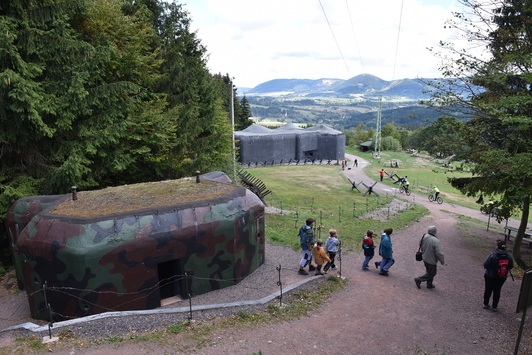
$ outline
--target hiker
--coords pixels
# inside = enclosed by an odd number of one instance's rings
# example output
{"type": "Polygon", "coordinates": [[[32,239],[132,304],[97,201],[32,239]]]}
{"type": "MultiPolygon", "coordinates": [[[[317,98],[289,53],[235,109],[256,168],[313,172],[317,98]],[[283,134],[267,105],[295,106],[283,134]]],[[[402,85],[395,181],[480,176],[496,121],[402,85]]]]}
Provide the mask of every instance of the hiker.
{"type": "Polygon", "coordinates": [[[325,251],[330,259],[331,260],[327,262],[324,267],[324,271],[327,272],[330,268],[335,269],[336,267],[335,262],[335,258],[340,242],[338,239],[336,230],[334,229],[330,229],[329,234],[329,236],[326,241],[325,246],[325,251]]]}
{"type": "Polygon", "coordinates": [[[307,218],[305,225],[300,228],[299,233],[300,240],[300,244],[302,251],[302,258],[299,264],[300,267],[298,273],[301,275],[308,275],[304,268],[309,264],[309,271],[314,271],[315,269],[311,262],[312,260],[312,248],[314,244],[314,232],[313,228],[316,221],[312,218],[307,218]]]}
{"type": "Polygon", "coordinates": [[[373,236],[373,231],[369,230],[368,230],[365,237],[363,238],[363,242],[362,246],[364,253],[365,258],[364,259],[362,266],[362,270],[364,271],[368,271],[369,269],[368,265],[369,261],[373,258],[374,254],[375,244],[372,238],[373,236]]]}
{"type": "Polygon", "coordinates": [[[438,260],[444,266],[444,254],[439,240],[436,236],[437,230],[436,226],[430,226],[427,233],[423,235],[420,241],[420,251],[421,251],[426,271],[424,275],[415,278],[415,284],[419,290],[422,282],[427,282],[427,288],[430,289],[436,288],[432,281],[437,272],[437,264],[438,260]]]}
{"type": "Polygon", "coordinates": [[[393,251],[392,246],[391,235],[393,232],[393,228],[388,228],[384,230],[381,236],[381,242],[379,246],[379,254],[383,259],[379,262],[375,262],[376,268],[379,268],[379,275],[388,276],[388,272],[391,267],[395,262],[393,258],[393,251]]]}
{"type": "Polygon", "coordinates": [[[484,275],[485,285],[483,307],[485,309],[490,309],[489,301],[493,293],[493,298],[491,308],[495,313],[498,309],[498,304],[499,302],[501,289],[507,278],[507,275],[513,267],[514,263],[512,256],[506,251],[506,245],[504,240],[497,240],[497,249],[490,253],[484,263],[485,273],[484,275]]]}
{"type": "Polygon", "coordinates": [[[313,253],[317,267],[316,271],[315,276],[320,275],[326,275],[324,274],[326,273],[322,272],[322,267],[326,260],[329,264],[332,261],[326,253],[323,247],[323,241],[321,240],[317,240],[317,241],[313,248],[313,253]]]}

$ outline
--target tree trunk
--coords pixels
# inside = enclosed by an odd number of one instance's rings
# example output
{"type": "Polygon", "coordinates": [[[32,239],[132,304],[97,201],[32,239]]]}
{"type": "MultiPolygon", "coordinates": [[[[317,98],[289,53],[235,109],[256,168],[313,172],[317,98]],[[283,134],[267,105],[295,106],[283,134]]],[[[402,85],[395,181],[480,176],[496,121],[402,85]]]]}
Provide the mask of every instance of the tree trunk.
{"type": "Polygon", "coordinates": [[[523,270],[527,270],[529,267],[526,263],[521,256],[521,247],[525,232],[527,228],[529,214],[530,196],[526,195],[523,200],[523,207],[521,219],[517,234],[513,248],[512,253],[513,251],[513,257],[515,261],[523,270]]]}

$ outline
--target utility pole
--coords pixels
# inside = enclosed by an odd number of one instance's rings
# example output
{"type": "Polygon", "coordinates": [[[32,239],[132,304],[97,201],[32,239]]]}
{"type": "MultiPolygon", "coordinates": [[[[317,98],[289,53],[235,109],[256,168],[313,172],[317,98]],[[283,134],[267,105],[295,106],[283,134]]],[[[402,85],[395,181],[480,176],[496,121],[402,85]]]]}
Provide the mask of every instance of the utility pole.
{"type": "Polygon", "coordinates": [[[234,117],[234,94],[233,83],[231,79],[230,84],[230,114],[231,118],[232,138],[232,144],[233,166],[233,180],[236,179],[236,154],[235,137],[235,133],[234,124],[235,126],[234,117]]]}
{"type": "Polygon", "coordinates": [[[379,96],[379,106],[377,116],[376,137],[375,142],[374,153],[374,157],[376,158],[380,158],[381,146],[381,129],[382,111],[381,113],[382,105],[382,96],[379,96]]]}

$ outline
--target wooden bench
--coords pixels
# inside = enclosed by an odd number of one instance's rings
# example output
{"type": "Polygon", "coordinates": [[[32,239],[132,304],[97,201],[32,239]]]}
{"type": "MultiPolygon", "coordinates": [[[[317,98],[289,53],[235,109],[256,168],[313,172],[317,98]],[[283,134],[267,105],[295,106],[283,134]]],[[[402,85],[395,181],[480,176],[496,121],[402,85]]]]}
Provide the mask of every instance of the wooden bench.
{"type": "MultiPolygon", "coordinates": [[[[515,238],[517,234],[518,229],[514,227],[509,226],[505,226],[504,228],[505,232],[504,231],[505,241],[509,241],[511,238],[515,238]],[[515,232],[516,235],[512,235],[512,232],[515,232]]],[[[529,248],[532,248],[532,232],[527,230],[526,229],[524,239],[523,237],[523,242],[528,242],[529,244],[529,248]]]]}

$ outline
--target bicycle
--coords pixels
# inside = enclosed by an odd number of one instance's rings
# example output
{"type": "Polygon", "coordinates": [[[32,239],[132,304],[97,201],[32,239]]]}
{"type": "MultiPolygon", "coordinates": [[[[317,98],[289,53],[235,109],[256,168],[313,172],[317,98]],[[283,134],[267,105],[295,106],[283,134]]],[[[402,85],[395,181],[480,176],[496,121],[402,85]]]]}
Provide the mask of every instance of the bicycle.
{"type": "Polygon", "coordinates": [[[411,194],[411,192],[407,186],[403,185],[401,185],[399,189],[400,192],[402,193],[406,193],[407,196],[410,196],[411,194]]]}
{"type": "Polygon", "coordinates": [[[428,199],[431,202],[435,201],[439,204],[442,204],[443,202],[443,200],[439,195],[435,200],[434,193],[430,193],[432,194],[429,194],[428,199]]]}

